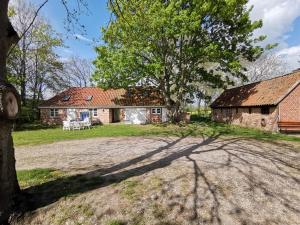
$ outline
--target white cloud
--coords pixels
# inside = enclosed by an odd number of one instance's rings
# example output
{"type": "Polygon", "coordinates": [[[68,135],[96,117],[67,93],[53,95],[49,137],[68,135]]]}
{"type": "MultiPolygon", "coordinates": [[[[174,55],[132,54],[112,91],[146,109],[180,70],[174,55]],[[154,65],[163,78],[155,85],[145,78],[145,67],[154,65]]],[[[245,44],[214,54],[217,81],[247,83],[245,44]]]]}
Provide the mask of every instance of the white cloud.
{"type": "Polygon", "coordinates": [[[254,6],[253,10],[250,17],[254,20],[263,19],[263,27],[256,32],[256,35],[267,35],[268,39],[266,40],[269,42],[283,42],[286,38],[286,33],[292,31],[293,27],[293,23],[296,19],[296,18],[300,16],[300,0],[250,0],[249,4],[254,6]]]}
{"type": "Polygon", "coordinates": [[[281,56],[283,60],[287,62],[287,67],[291,70],[300,67],[300,65],[298,62],[300,59],[300,45],[296,46],[289,46],[287,42],[286,42],[289,37],[289,32],[293,31],[293,23],[300,15],[300,0],[250,0],[248,5],[253,5],[254,7],[251,13],[251,19],[254,20],[263,19],[263,27],[255,32],[255,35],[267,35],[267,38],[264,44],[271,43],[279,43],[279,46],[277,50],[277,54],[281,56]]]}
{"type": "Polygon", "coordinates": [[[74,34],[74,37],[77,39],[87,42],[92,43],[93,41],[91,39],[87,38],[82,35],[78,34],[74,34]]]}

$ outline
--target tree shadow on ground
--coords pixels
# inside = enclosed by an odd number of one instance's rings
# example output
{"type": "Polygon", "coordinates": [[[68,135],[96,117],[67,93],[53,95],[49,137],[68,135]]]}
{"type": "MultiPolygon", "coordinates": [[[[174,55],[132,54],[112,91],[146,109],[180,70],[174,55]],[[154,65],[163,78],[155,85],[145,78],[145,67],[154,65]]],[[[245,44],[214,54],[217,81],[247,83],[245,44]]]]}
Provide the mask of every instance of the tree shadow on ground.
{"type": "MultiPolygon", "coordinates": [[[[296,214],[300,213],[299,206],[294,204],[300,201],[299,196],[285,193],[281,190],[277,190],[264,180],[267,175],[272,176],[279,180],[291,180],[299,189],[300,185],[299,179],[295,174],[295,170],[298,175],[300,170],[297,161],[299,157],[292,154],[290,150],[281,152],[277,149],[271,149],[269,145],[259,145],[258,142],[254,142],[241,138],[228,138],[224,140],[219,139],[219,135],[213,135],[207,138],[203,137],[194,143],[177,149],[176,145],[184,141],[186,137],[182,137],[172,141],[163,140],[167,145],[153,150],[143,155],[106,168],[97,169],[86,173],[62,178],[39,185],[25,189],[20,200],[19,210],[22,214],[51,204],[63,197],[86,192],[120,182],[129,178],[139,176],[155,170],[170,166],[174,161],[184,159],[193,166],[193,190],[186,196],[182,196],[187,201],[188,197],[193,197],[193,215],[190,220],[197,224],[224,224],[220,211],[224,200],[235,209],[232,213],[239,218],[241,224],[254,224],[247,211],[240,206],[235,200],[227,198],[223,192],[220,184],[214,180],[210,179],[208,175],[207,169],[210,164],[209,170],[221,170],[228,171],[235,170],[239,176],[243,178],[246,183],[250,193],[254,195],[259,191],[276,202],[277,206],[296,214]],[[199,192],[208,193],[211,203],[209,207],[209,220],[199,215],[199,202],[204,201],[199,194],[199,192]],[[206,161],[205,157],[205,153],[217,153],[223,154],[223,162],[206,161]],[[142,164],[140,163],[152,157],[164,153],[159,159],[142,164]],[[258,169],[264,174],[264,178],[257,176],[258,169]],[[257,163],[257,161],[261,161],[266,163],[257,163]],[[169,151],[172,147],[173,151],[169,151]]],[[[282,224],[281,220],[268,221],[260,224],[282,224]]],[[[288,147],[283,145],[284,149],[288,147]]]]}

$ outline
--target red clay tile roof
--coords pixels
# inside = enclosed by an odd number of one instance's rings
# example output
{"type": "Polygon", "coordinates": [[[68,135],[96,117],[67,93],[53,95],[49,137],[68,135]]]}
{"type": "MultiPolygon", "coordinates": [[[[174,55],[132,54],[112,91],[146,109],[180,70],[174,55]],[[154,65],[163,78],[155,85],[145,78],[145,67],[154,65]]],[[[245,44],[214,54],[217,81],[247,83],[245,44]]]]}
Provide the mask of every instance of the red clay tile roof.
{"type": "Polygon", "coordinates": [[[39,106],[40,108],[61,107],[65,108],[70,107],[90,108],[99,107],[106,107],[111,108],[121,106],[160,106],[164,105],[163,99],[159,93],[159,91],[152,88],[131,88],[127,90],[123,89],[112,89],[104,90],[100,88],[96,87],[82,87],[84,88],[73,87],[63,92],[44,102],[39,106]],[[91,95],[92,97],[90,101],[87,100],[91,95]]]}
{"type": "Polygon", "coordinates": [[[276,105],[286,96],[299,84],[300,80],[300,71],[298,71],[279,77],[250,84],[226,90],[211,104],[211,108],[226,107],[249,106],[275,105],[276,105]]]}

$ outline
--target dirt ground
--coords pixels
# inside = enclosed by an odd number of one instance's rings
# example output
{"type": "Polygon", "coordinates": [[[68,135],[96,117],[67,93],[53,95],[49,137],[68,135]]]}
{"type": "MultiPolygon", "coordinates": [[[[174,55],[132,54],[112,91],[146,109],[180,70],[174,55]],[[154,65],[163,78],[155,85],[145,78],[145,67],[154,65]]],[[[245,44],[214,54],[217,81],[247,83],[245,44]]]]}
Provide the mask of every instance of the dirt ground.
{"type": "Polygon", "coordinates": [[[67,176],[37,186],[28,188],[23,191],[30,196],[30,210],[15,224],[97,224],[112,225],[117,224],[152,225],[171,225],[216,224],[233,225],[237,224],[246,225],[258,224],[271,225],[293,225],[300,224],[300,151],[297,147],[284,143],[270,143],[240,138],[221,138],[217,137],[203,138],[161,138],[131,137],[129,138],[103,138],[84,140],[60,142],[48,145],[20,147],[16,148],[17,169],[52,168],[64,171],[67,176]]]}

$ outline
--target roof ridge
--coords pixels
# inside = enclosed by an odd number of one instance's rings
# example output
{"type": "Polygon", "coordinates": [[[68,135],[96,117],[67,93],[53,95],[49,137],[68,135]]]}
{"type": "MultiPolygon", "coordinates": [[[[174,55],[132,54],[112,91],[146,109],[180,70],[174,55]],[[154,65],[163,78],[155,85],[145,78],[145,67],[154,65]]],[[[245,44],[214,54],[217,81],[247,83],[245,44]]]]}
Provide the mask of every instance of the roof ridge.
{"type": "Polygon", "coordinates": [[[295,75],[299,73],[300,73],[300,71],[298,70],[294,71],[289,72],[291,73],[287,73],[283,75],[281,75],[267,79],[263,80],[257,81],[250,83],[242,85],[241,85],[234,87],[226,89],[224,90],[232,90],[236,88],[239,88],[251,85],[256,84],[263,82],[272,80],[284,77],[286,76],[295,75]]]}
{"type": "Polygon", "coordinates": [[[300,84],[300,71],[293,71],[293,72],[272,78],[260,81],[255,82],[225,90],[211,105],[213,107],[222,106],[220,107],[233,106],[237,106],[272,105],[276,105],[300,84]]]}

